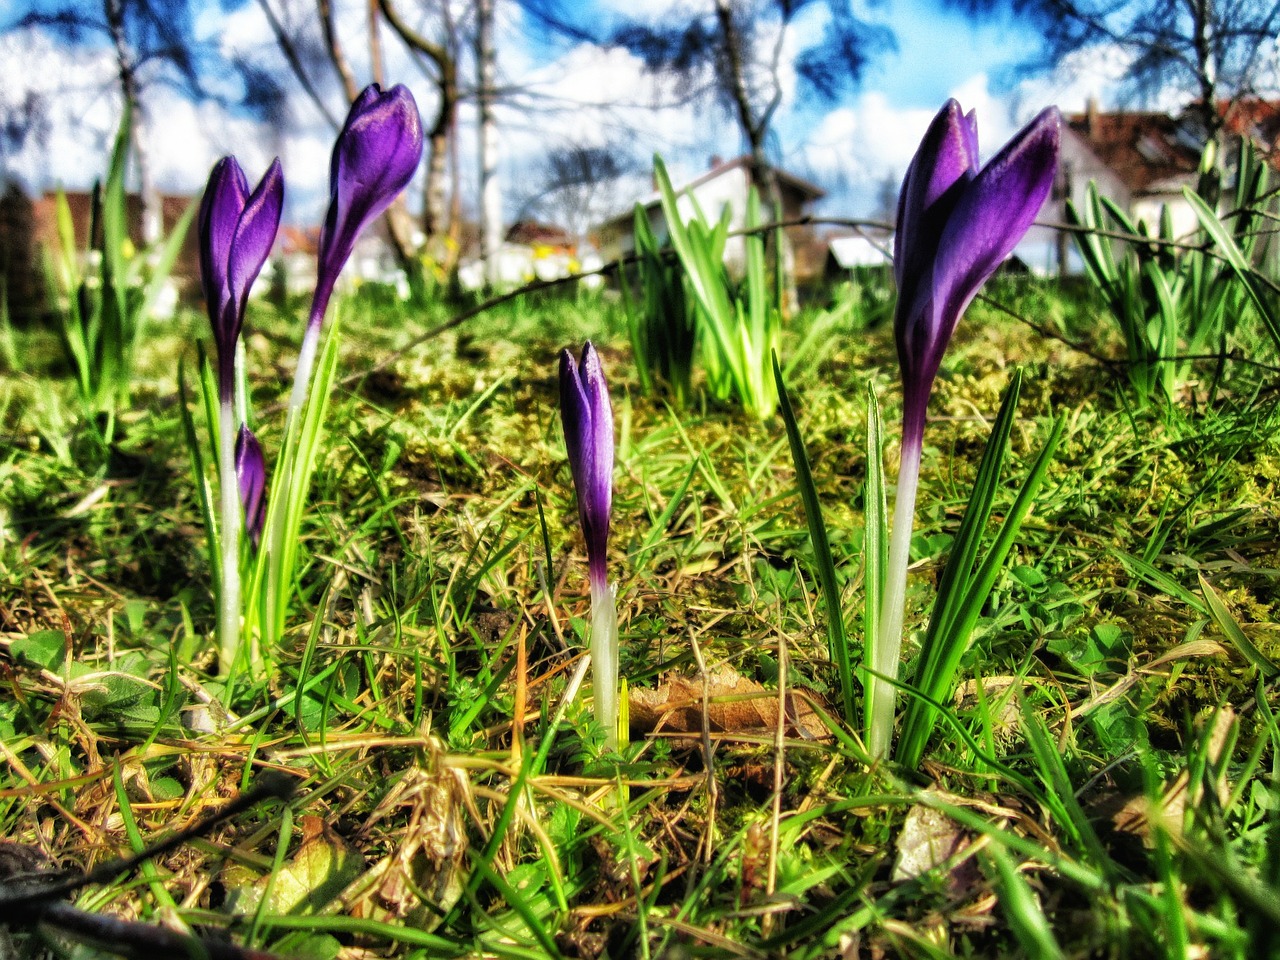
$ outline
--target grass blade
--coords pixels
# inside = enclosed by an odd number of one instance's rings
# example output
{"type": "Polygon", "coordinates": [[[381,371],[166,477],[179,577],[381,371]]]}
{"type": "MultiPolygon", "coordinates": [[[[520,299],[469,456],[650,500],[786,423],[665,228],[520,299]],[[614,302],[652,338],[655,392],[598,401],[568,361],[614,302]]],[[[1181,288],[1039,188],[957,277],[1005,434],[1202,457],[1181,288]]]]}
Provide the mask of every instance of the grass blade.
{"type": "Polygon", "coordinates": [[[853,681],[848,642],[841,605],[841,594],[835,564],[811,471],[807,452],[783,380],[775,352],[772,356],[774,377],[778,395],[780,412],[783,417],[814,552],[816,574],[821,585],[827,610],[829,651],[838,671],[845,719],[851,725],[854,721],[853,681]]]}
{"type": "Polygon", "coordinates": [[[1280,676],[1280,669],[1252,643],[1216,592],[1203,575],[1199,573],[1199,582],[1210,616],[1224,636],[1231,641],[1250,664],[1257,668],[1261,677],[1268,681],[1280,676]]]}

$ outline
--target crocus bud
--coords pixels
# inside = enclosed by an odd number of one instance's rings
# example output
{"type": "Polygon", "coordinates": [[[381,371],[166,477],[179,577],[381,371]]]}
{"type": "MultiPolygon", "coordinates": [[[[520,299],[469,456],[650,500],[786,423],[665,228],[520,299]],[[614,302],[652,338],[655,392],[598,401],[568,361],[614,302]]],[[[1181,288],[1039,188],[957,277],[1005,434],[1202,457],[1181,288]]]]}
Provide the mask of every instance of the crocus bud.
{"type": "Polygon", "coordinates": [[[266,506],[266,467],[262,449],[256,437],[248,427],[242,425],[238,433],[235,446],[235,468],[238,487],[244,511],[245,528],[254,549],[258,547],[265,518],[266,506]]]}
{"type": "Polygon", "coordinates": [[[976,116],[965,115],[956,101],[951,99],[933,120],[907,172],[900,195],[893,267],[899,291],[895,319],[895,332],[904,385],[907,435],[922,435],[927,402],[946,347],[963,312],[984,283],[1027,232],[1048,195],[1055,178],[1059,145],[1059,112],[1048,107],[1016,135],[985,168],[979,169],[976,116]]]}
{"type": "Polygon", "coordinates": [[[869,665],[875,672],[868,688],[867,743],[871,757],[886,757],[891,739],[896,692],[889,679],[898,676],[908,564],[928,400],[942,357],[961,315],[985,282],[1026,233],[1048,195],[1055,178],[1059,143],[1059,115],[1055,107],[1045,110],[1013,138],[985,168],[979,170],[976,119],[951,99],[933,120],[905,176],[899,202],[893,267],[898,288],[894,327],[904,391],[903,433],[892,534],[879,607],[881,615],[876,642],[869,652],[869,665]]]}
{"type": "Polygon", "coordinates": [[[330,175],[330,205],[321,231],[317,282],[309,324],[320,326],[337,278],[364,227],[387,209],[415,172],[422,155],[423,135],[420,116],[412,94],[401,84],[384,93],[375,83],[366,88],[353,104],[332,152],[330,175]]]}
{"type": "Polygon", "coordinates": [[[589,340],[583,349],[580,361],[576,364],[568,349],[560,353],[561,414],[571,470],[577,494],[579,513],[587,548],[591,585],[594,591],[607,585],[607,548],[610,525],[614,455],[613,417],[608,390],[598,355],[589,340]]]}
{"type": "Polygon", "coordinates": [[[284,186],[279,159],[273,162],[253,192],[249,193],[246,177],[234,157],[225,157],[214,166],[202,199],[198,220],[202,284],[217,351],[220,399],[225,403],[230,402],[234,386],[234,357],[249,292],[273,245],[282,211],[284,186]]]}

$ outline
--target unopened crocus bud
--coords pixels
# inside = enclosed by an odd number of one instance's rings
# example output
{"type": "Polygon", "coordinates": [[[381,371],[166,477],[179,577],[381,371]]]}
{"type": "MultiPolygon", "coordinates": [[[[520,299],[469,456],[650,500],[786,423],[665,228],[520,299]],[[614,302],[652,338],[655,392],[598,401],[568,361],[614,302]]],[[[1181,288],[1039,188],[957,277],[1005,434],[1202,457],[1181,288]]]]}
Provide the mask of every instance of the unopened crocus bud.
{"type": "Polygon", "coordinates": [[[258,548],[266,512],[266,467],[262,449],[255,435],[247,426],[241,426],[236,440],[235,451],[235,467],[237,482],[244,513],[245,528],[254,550],[258,548]]]}
{"type": "Polygon", "coordinates": [[[614,453],[613,416],[608,390],[598,354],[592,344],[587,342],[577,363],[568,349],[560,353],[561,416],[588,557],[592,620],[590,639],[596,716],[605,732],[607,746],[612,749],[618,745],[618,696],[619,674],[618,632],[615,593],[607,578],[607,552],[611,518],[614,453]]]}
{"type": "Polygon", "coordinates": [[[375,83],[364,90],[352,106],[333,149],[330,172],[330,205],[321,231],[317,280],[309,324],[320,326],[334,286],[363,228],[386,210],[411,179],[422,157],[423,133],[419,112],[410,91],[400,84],[385,92],[375,83]]]}
{"type": "Polygon", "coordinates": [[[560,353],[561,414],[571,470],[578,497],[579,514],[586,543],[592,588],[607,583],[607,549],[610,525],[614,455],[613,417],[608,391],[598,354],[591,343],[587,342],[583,349],[580,361],[576,362],[568,349],[560,353]]]}
{"type": "Polygon", "coordinates": [[[964,311],[975,295],[1026,233],[1049,194],[1055,177],[1059,144],[1059,112],[1054,106],[1044,110],[1015,136],[984,168],[979,169],[977,125],[974,113],[964,114],[956,100],[950,100],[933,120],[907,172],[900,195],[894,249],[894,272],[898,287],[895,331],[904,387],[905,433],[912,437],[922,434],[927,403],[943,354],[964,311]]]}
{"type": "Polygon", "coordinates": [[[1016,135],[984,168],[979,169],[977,126],[973,112],[965,116],[956,100],[950,100],[933,120],[907,172],[900,194],[893,267],[898,288],[894,326],[904,393],[903,432],[892,534],[881,602],[879,632],[868,660],[876,675],[868,686],[868,749],[873,757],[887,756],[891,739],[896,692],[889,679],[898,676],[907,572],[928,400],[945,350],[962,315],[972,299],[1026,233],[1049,194],[1055,178],[1059,145],[1059,112],[1048,107],[1016,135]]]}
{"type": "Polygon", "coordinates": [[[283,206],[284,183],[279,160],[273,161],[256,188],[250,193],[245,175],[234,157],[225,157],[214,166],[201,202],[198,219],[202,284],[217,351],[220,401],[230,403],[234,387],[234,358],[249,292],[273,246],[283,206]]]}

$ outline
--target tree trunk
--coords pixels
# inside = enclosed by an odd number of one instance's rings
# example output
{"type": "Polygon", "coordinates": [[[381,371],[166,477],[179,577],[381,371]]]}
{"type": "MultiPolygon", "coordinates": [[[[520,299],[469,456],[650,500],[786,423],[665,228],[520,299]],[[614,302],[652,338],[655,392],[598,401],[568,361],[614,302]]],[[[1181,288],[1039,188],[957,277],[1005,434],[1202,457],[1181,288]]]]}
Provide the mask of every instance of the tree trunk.
{"type": "Polygon", "coordinates": [[[142,206],[142,216],[140,228],[141,239],[143,246],[151,246],[160,240],[163,234],[163,216],[162,201],[153,179],[149,153],[145,141],[145,118],[140,100],[134,63],[125,34],[121,0],[106,0],[104,10],[114,45],[117,63],[117,70],[123,98],[131,118],[130,138],[135,158],[142,206]]]}
{"type": "Polygon", "coordinates": [[[481,240],[487,286],[493,287],[499,283],[499,255],[502,243],[502,200],[498,169],[499,141],[493,106],[496,82],[496,57],[493,42],[494,0],[478,0],[476,7],[477,22],[476,55],[479,72],[480,172],[481,214],[481,240]]]}
{"type": "Polygon", "coordinates": [[[348,103],[352,103],[357,99],[359,92],[357,81],[343,50],[335,27],[331,0],[317,0],[318,11],[322,26],[327,51],[341,82],[348,103]]]}
{"type": "MultiPolygon", "coordinates": [[[[765,145],[772,116],[781,100],[781,88],[777,78],[777,71],[782,45],[781,32],[775,45],[772,60],[775,82],[774,96],[758,117],[752,107],[749,92],[746,85],[741,36],[733,19],[733,13],[729,0],[716,0],[715,7],[723,48],[723,60],[727,70],[731,96],[740,127],[749,145],[751,160],[751,181],[761,193],[771,211],[771,219],[776,221],[784,219],[781,192],[776,173],[768,159],[765,145]]],[[[777,276],[781,278],[783,291],[783,313],[793,313],[798,305],[789,239],[785,233],[770,231],[765,239],[777,276]]]]}
{"type": "Polygon", "coordinates": [[[1205,126],[1206,142],[1216,139],[1222,125],[1223,119],[1218,110],[1216,101],[1218,73],[1214,39],[1214,19],[1213,0],[1189,0],[1193,19],[1193,38],[1195,53],[1195,64],[1200,93],[1202,119],[1205,126]]]}
{"type": "Polygon", "coordinates": [[[446,4],[443,10],[448,41],[443,44],[434,42],[415,31],[402,19],[390,0],[376,0],[391,27],[410,49],[424,55],[434,63],[437,72],[436,81],[439,103],[435,119],[427,135],[427,160],[424,187],[424,208],[422,225],[428,252],[447,273],[451,273],[457,260],[444,241],[449,220],[446,204],[445,178],[450,147],[450,138],[453,134],[459,98],[453,24],[446,4]]]}

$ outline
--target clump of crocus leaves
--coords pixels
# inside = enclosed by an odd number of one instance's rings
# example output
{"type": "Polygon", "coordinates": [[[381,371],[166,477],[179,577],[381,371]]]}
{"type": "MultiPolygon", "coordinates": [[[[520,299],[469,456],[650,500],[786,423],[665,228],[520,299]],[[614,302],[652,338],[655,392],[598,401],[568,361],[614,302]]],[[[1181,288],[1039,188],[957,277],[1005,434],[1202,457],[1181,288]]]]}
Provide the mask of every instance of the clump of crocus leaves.
{"type": "Polygon", "coordinates": [[[894,249],[894,272],[898,290],[894,329],[904,393],[903,432],[892,531],[879,606],[878,634],[868,648],[871,677],[866,708],[868,748],[873,757],[886,756],[892,739],[895,692],[890,680],[898,677],[906,581],[928,401],[945,350],[964,311],[986,281],[1027,232],[1048,195],[1055,179],[1059,144],[1059,115],[1056,108],[1046,109],[1027,125],[983,168],[979,168],[976,115],[963,113],[957,101],[951,99],[933,120],[907,172],[900,195],[894,249]]]}
{"type": "Polygon", "coordinates": [[[618,633],[615,590],[608,582],[607,554],[611,515],[614,456],[613,418],[608,388],[597,351],[588,340],[577,363],[568,349],[560,353],[561,414],[570,467],[577,496],[579,516],[586,544],[592,616],[590,640],[595,714],[605,733],[607,747],[614,750],[618,745],[619,685],[618,633]]]}
{"type": "Polygon", "coordinates": [[[202,201],[199,222],[203,286],[216,344],[217,440],[220,488],[219,670],[229,674],[241,656],[241,614],[253,635],[248,667],[255,672],[261,661],[260,639],[277,640],[283,631],[303,510],[332,381],[337,340],[332,341],[318,372],[314,369],[326,313],[337,280],[362,230],[391,204],[415,172],[423,151],[421,121],[411,93],[401,85],[384,92],[375,84],[365,89],[353,105],[334,147],[330,167],[330,203],[321,234],[316,285],[286,417],[284,447],[277,464],[273,495],[268,499],[265,457],[248,421],[248,405],[237,369],[238,345],[250,289],[273,246],[283,202],[283,176],[277,159],[251,194],[237,160],[228,156],[215,165],[202,201]],[[250,543],[251,586],[243,612],[240,591],[240,531],[243,523],[250,543]],[[312,394],[321,401],[315,409],[302,409],[312,394]],[[265,528],[268,537],[264,550],[257,549],[265,528]]]}

